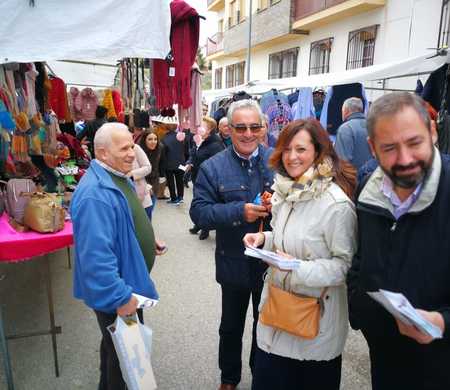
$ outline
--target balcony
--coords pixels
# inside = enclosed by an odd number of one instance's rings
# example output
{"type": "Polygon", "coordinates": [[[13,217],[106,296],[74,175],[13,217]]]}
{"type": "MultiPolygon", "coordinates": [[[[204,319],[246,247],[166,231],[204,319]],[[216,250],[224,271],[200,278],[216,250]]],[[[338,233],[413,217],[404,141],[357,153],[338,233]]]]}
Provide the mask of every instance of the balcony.
{"type": "MultiPolygon", "coordinates": [[[[272,5],[253,14],[252,21],[252,35],[251,40],[253,49],[258,49],[265,45],[269,46],[277,42],[280,43],[284,40],[292,39],[293,34],[290,34],[291,0],[281,0],[276,2],[272,0],[272,5]]],[[[246,51],[248,43],[247,39],[248,35],[248,18],[236,23],[227,23],[228,28],[225,32],[225,38],[224,51],[225,55],[237,55],[246,51]]],[[[240,16],[230,20],[234,22],[241,20],[240,16]]],[[[253,3],[256,7],[257,1],[253,0],[253,3]]]]}
{"type": "Polygon", "coordinates": [[[210,61],[211,59],[217,58],[224,49],[223,44],[223,33],[219,32],[212,36],[207,38],[206,51],[206,55],[210,61]],[[210,57],[215,56],[212,58],[210,57]]]}
{"type": "Polygon", "coordinates": [[[294,0],[294,17],[293,30],[310,30],[333,22],[337,20],[352,16],[378,8],[383,6],[386,4],[386,0],[294,0]]]}
{"type": "Polygon", "coordinates": [[[438,48],[449,47],[450,19],[450,0],[443,0],[442,5],[440,24],[439,33],[438,44],[438,48]]]}
{"type": "Polygon", "coordinates": [[[208,11],[214,12],[218,12],[223,9],[225,8],[225,0],[207,0],[207,7],[208,11]]]}

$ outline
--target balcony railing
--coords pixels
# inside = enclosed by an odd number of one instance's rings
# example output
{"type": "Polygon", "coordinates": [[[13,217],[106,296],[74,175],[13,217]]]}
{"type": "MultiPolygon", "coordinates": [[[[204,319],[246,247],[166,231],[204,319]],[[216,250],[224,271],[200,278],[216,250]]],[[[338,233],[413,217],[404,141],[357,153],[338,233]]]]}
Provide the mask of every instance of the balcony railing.
{"type": "Polygon", "coordinates": [[[295,0],[295,21],[319,12],[348,0],[295,0]]]}
{"type": "Polygon", "coordinates": [[[211,37],[208,37],[207,41],[206,50],[206,55],[209,56],[218,52],[223,51],[223,34],[222,32],[218,32],[211,37]]]}
{"type": "Polygon", "coordinates": [[[449,45],[450,22],[450,0],[443,0],[442,5],[440,25],[439,31],[438,44],[438,49],[449,45]]]}

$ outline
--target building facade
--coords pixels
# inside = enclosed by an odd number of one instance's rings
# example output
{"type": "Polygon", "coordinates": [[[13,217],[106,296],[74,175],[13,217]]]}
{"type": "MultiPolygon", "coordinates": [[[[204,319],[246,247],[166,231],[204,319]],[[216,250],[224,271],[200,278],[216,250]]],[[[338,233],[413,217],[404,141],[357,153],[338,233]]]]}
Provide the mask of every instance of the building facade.
{"type": "MultiPolygon", "coordinates": [[[[433,52],[427,49],[446,46],[449,40],[449,0],[252,0],[252,23],[250,80],[261,80],[342,71],[399,60],[433,52]]],[[[207,59],[212,62],[213,89],[229,88],[246,82],[247,54],[250,0],[208,0],[208,10],[218,13],[218,32],[207,41],[207,59]]],[[[405,80],[389,80],[389,88],[407,88],[405,80]]]]}

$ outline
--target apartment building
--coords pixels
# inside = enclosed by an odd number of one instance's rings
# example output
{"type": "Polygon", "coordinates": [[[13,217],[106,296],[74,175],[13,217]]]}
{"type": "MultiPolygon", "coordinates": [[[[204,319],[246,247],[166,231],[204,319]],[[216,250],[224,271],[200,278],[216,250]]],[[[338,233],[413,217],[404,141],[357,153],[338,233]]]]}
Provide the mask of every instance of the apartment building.
{"type": "MultiPolygon", "coordinates": [[[[228,88],[247,82],[246,75],[250,1],[252,1],[252,22],[250,80],[259,80],[281,78],[349,70],[426,54],[432,48],[447,46],[449,41],[449,26],[450,0],[207,0],[208,10],[218,13],[218,32],[207,39],[207,59],[212,62],[212,89],[228,88]]],[[[390,81],[389,88],[401,88],[405,86],[405,81],[390,81]]]]}

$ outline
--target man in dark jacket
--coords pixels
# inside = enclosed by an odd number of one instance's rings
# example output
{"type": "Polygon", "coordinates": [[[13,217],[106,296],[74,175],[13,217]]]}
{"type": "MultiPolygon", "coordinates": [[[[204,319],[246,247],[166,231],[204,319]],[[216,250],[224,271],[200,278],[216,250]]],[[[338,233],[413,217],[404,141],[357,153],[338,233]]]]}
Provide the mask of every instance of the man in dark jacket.
{"type": "Polygon", "coordinates": [[[367,132],[366,119],[363,113],[364,109],[362,100],[356,97],[352,97],[344,101],[342,108],[342,119],[344,121],[338,129],[335,147],[336,152],[340,158],[349,162],[358,170],[363,165],[372,158],[372,156],[367,139],[367,132]]]}
{"type": "Polygon", "coordinates": [[[94,138],[97,131],[101,126],[107,122],[106,116],[108,111],[104,106],[100,105],[96,107],[95,115],[95,119],[87,123],[83,130],[79,133],[78,133],[77,137],[81,142],[85,137],[85,141],[87,141],[87,145],[92,158],[93,160],[95,157],[94,142],[94,138]]]}
{"type": "Polygon", "coordinates": [[[174,128],[169,128],[169,130],[162,140],[164,146],[166,166],[166,174],[167,184],[169,188],[170,198],[171,198],[167,203],[178,205],[183,202],[184,192],[184,185],[183,181],[184,171],[178,167],[185,165],[187,152],[186,151],[186,140],[179,141],[177,138],[176,127],[175,125],[174,128]]]}
{"type": "MultiPolygon", "coordinates": [[[[224,146],[221,139],[216,133],[217,123],[213,118],[208,117],[204,117],[202,121],[202,127],[204,132],[202,135],[202,141],[198,147],[195,145],[191,150],[188,166],[192,175],[192,182],[195,184],[199,169],[202,163],[224,149],[224,146]]],[[[205,229],[201,229],[196,225],[188,231],[192,234],[197,234],[200,230],[199,240],[206,240],[209,236],[209,230],[205,229]]]]}
{"type": "Polygon", "coordinates": [[[242,355],[242,339],[250,296],[252,298],[253,314],[253,336],[249,367],[253,368],[253,358],[256,345],[256,325],[258,317],[258,308],[263,282],[262,276],[266,268],[262,262],[244,255],[243,236],[250,232],[257,232],[261,219],[269,216],[265,207],[254,203],[258,194],[270,189],[273,181],[273,174],[267,167],[267,161],[271,151],[259,144],[259,133],[262,128],[262,113],[257,103],[251,100],[243,100],[232,104],[227,112],[231,130],[232,146],[210,158],[201,165],[194,188],[194,198],[191,206],[190,215],[195,224],[204,229],[216,229],[216,280],[221,285],[222,295],[222,314],[219,332],[220,337],[219,352],[219,365],[221,372],[221,390],[234,390],[241,379],[242,355]]]}
{"type": "Polygon", "coordinates": [[[350,321],[353,328],[361,330],[368,343],[371,361],[372,386],[373,390],[400,389],[417,390],[450,389],[450,371],[447,366],[450,353],[450,262],[448,258],[450,251],[450,227],[449,223],[450,203],[450,162],[441,156],[433,144],[436,138],[427,112],[420,98],[408,93],[391,93],[383,96],[372,105],[368,118],[369,143],[380,165],[361,188],[357,201],[357,210],[359,226],[358,251],[348,275],[350,321]],[[420,315],[443,330],[443,339],[434,339],[415,328],[396,319],[380,305],[366,294],[379,289],[402,293],[418,311],[420,315]]]}

